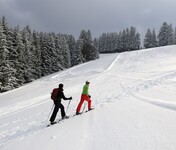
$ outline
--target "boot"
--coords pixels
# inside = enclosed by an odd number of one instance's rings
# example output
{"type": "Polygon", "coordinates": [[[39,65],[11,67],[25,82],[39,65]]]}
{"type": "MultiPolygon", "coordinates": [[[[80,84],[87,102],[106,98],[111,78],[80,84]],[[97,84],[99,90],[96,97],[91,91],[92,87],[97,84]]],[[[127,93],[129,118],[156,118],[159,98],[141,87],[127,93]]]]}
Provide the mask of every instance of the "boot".
{"type": "Polygon", "coordinates": [[[76,115],[80,115],[81,113],[80,112],[76,112],[76,115]]]}
{"type": "Polygon", "coordinates": [[[58,123],[53,121],[49,123],[51,124],[49,125],[52,125],[58,123]]]}

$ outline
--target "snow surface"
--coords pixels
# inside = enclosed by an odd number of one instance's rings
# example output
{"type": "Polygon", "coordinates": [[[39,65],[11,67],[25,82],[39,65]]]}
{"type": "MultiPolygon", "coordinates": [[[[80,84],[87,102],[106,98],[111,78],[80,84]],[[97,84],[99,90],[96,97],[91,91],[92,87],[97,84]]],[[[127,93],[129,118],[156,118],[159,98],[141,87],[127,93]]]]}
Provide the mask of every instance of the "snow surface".
{"type": "MultiPolygon", "coordinates": [[[[22,87],[9,92],[0,94],[0,149],[3,150],[90,150],[176,150],[176,46],[169,46],[117,54],[102,54],[100,59],[76,66],[67,70],[48,76],[22,87]],[[58,86],[59,82],[64,84],[65,94],[68,98],[72,95],[73,99],[68,110],[67,109],[68,101],[62,101],[64,105],[68,115],[73,115],[78,104],[85,80],[90,80],[90,93],[92,97],[92,103],[95,108],[94,110],[79,116],[76,116],[47,128],[48,120],[53,104],[50,98],[50,94],[53,88],[58,86]]],[[[59,112],[56,120],[60,120],[60,112],[59,112]]],[[[87,110],[86,102],[83,107],[87,110]]]]}

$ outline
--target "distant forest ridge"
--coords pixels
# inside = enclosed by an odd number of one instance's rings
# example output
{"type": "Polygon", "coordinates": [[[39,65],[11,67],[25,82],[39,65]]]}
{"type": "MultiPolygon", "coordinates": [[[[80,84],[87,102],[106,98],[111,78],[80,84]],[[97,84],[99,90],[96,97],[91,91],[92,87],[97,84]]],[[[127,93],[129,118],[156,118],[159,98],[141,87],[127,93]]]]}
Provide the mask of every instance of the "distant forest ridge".
{"type": "MultiPolygon", "coordinates": [[[[10,29],[5,17],[0,20],[0,93],[19,87],[34,80],[58,71],[92,60],[99,59],[99,53],[107,53],[128,51],[137,50],[141,49],[141,43],[140,34],[136,31],[135,27],[128,28],[118,33],[117,32],[109,33],[103,33],[97,38],[92,39],[91,31],[81,30],[79,38],[76,41],[74,36],[72,35],[57,33],[51,33],[32,31],[29,25],[28,25],[21,30],[18,26],[10,29]]],[[[169,25],[164,21],[157,36],[154,29],[151,31],[149,28],[145,36],[144,43],[144,47],[147,48],[155,47],[159,46],[172,45],[176,43],[176,31],[174,31],[171,24],[169,25]]]]}

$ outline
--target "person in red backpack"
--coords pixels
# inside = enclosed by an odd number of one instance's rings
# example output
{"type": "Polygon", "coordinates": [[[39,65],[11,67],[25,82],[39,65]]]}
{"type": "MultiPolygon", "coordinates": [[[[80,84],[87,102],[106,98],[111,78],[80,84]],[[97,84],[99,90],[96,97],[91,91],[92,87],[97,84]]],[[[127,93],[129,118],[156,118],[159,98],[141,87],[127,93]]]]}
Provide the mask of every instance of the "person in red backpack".
{"type": "Polygon", "coordinates": [[[55,119],[58,111],[60,107],[61,111],[61,115],[62,119],[68,118],[68,116],[66,116],[64,107],[61,102],[61,99],[68,100],[72,100],[72,97],[68,98],[66,98],[63,91],[64,91],[63,88],[64,85],[63,84],[59,84],[59,88],[58,88],[56,100],[54,100],[54,104],[55,106],[52,114],[50,118],[50,123],[51,125],[57,122],[54,122],[55,119]]]}

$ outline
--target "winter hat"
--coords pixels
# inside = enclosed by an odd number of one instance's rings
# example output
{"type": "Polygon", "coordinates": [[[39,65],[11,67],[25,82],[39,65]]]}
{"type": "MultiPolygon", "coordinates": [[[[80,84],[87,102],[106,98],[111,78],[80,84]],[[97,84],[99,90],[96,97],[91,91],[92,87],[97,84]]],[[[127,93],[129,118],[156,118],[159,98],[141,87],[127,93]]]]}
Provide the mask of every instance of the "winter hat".
{"type": "Polygon", "coordinates": [[[86,84],[89,84],[91,82],[87,81],[86,80],[86,84]]]}
{"type": "Polygon", "coordinates": [[[62,89],[63,88],[63,84],[59,84],[59,88],[62,89]]]}

